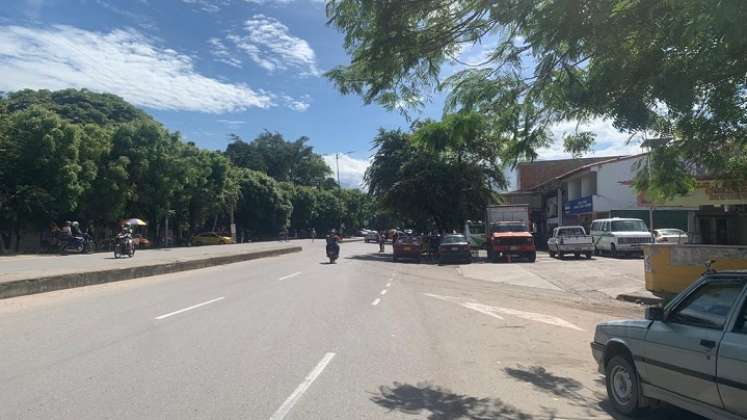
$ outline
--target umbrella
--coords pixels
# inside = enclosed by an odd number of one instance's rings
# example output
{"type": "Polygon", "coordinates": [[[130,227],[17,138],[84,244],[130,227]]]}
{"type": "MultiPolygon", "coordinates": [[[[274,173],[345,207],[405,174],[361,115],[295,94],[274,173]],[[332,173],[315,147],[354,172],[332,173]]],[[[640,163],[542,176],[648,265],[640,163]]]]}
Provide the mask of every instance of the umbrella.
{"type": "Polygon", "coordinates": [[[141,219],[137,218],[133,218],[126,220],[124,223],[128,225],[145,226],[147,225],[147,223],[141,219]]]}

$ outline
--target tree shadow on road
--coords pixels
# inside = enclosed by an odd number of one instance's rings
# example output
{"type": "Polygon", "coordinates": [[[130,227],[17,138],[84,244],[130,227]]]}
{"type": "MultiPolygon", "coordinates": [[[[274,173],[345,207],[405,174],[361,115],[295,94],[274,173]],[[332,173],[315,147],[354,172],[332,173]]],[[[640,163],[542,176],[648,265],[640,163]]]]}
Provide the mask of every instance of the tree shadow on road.
{"type": "MultiPolygon", "coordinates": [[[[527,420],[535,418],[531,415],[504,403],[500,399],[484,398],[478,398],[454,393],[447,389],[426,382],[415,385],[394,382],[392,386],[381,386],[378,393],[370,398],[373,402],[391,411],[399,411],[403,413],[415,415],[428,414],[427,420],[454,420],[458,419],[483,420],[503,419],[512,420],[527,420]]],[[[541,416],[542,419],[548,416],[541,416]]]]}
{"type": "Polygon", "coordinates": [[[511,368],[507,367],[503,369],[505,373],[514,378],[530,383],[543,391],[551,393],[555,396],[582,403],[588,402],[588,398],[579,393],[584,387],[580,382],[572,378],[557,376],[540,366],[532,366],[525,369],[520,366],[517,368],[511,368]]]}
{"type": "MultiPolygon", "coordinates": [[[[504,372],[510,376],[533,385],[541,391],[549,393],[554,396],[568,400],[571,405],[586,409],[588,415],[594,417],[605,413],[615,419],[620,420],[629,420],[630,418],[617,412],[608,400],[605,392],[590,390],[591,395],[587,396],[582,392],[585,388],[582,383],[572,378],[559,376],[552,373],[540,366],[533,366],[525,368],[520,365],[516,368],[503,368],[504,372]]],[[[675,407],[665,405],[650,410],[641,418],[650,419],[706,420],[703,418],[675,407]]],[[[604,379],[598,378],[594,381],[601,389],[605,389],[604,379]]]]}

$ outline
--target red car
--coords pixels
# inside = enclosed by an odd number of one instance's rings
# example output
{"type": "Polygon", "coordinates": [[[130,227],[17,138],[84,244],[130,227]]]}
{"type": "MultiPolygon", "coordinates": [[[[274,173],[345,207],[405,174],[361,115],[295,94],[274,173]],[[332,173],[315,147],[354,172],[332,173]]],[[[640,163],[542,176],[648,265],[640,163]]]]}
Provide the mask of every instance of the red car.
{"type": "Polygon", "coordinates": [[[393,261],[396,262],[401,258],[406,258],[415,259],[419,263],[421,259],[422,251],[422,243],[420,239],[416,237],[406,236],[402,236],[397,239],[393,246],[393,261]]]}

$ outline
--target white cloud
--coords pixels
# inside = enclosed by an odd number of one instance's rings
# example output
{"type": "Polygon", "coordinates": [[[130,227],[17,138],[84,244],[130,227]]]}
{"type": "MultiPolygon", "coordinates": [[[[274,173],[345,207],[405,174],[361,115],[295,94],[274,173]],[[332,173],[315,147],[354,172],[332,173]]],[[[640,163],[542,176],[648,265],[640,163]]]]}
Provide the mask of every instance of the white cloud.
{"type": "Polygon", "coordinates": [[[250,57],[256,64],[270,72],[281,70],[299,70],[302,75],[311,75],[318,76],[322,73],[318,68],[315,53],[306,40],[291,35],[288,27],[276,19],[260,14],[253,16],[244,23],[244,32],[227,35],[227,39],[233,42],[236,46],[250,57]]]}
{"type": "MultiPolygon", "coordinates": [[[[628,143],[630,135],[619,131],[612,126],[610,122],[604,119],[598,118],[578,125],[578,131],[589,131],[596,134],[596,137],[592,152],[585,155],[585,157],[600,156],[630,155],[642,153],[639,140],[634,140],[628,143]]],[[[564,134],[570,134],[576,131],[577,125],[577,121],[564,121],[553,126],[549,129],[554,142],[548,147],[542,148],[538,150],[539,158],[543,160],[556,159],[565,159],[573,157],[570,154],[564,151],[563,142],[563,138],[564,134]]]]}
{"type": "MultiPolygon", "coordinates": [[[[302,0],[243,0],[248,3],[252,3],[262,5],[286,5],[292,3],[296,1],[304,1],[302,0]]],[[[312,3],[317,3],[324,4],[326,0],[307,0],[312,3]]]]}
{"type": "Polygon", "coordinates": [[[282,95],[281,98],[286,106],[291,109],[295,111],[302,112],[306,111],[311,105],[310,102],[310,95],[305,95],[300,98],[294,98],[290,96],[286,95],[282,95]]]}
{"type": "Polygon", "coordinates": [[[208,13],[215,13],[219,12],[222,8],[230,4],[230,0],[181,0],[183,3],[188,4],[198,9],[208,13]]]}
{"type": "Polygon", "coordinates": [[[48,29],[30,28],[15,26],[0,26],[0,90],[11,91],[25,88],[38,89],[86,88],[97,91],[114,93],[137,105],[158,109],[201,111],[215,113],[241,110],[253,107],[266,108],[273,105],[271,96],[263,92],[258,92],[243,84],[227,83],[201,75],[194,69],[191,58],[172,50],[156,46],[151,40],[132,30],[116,30],[109,33],[92,32],[68,26],[54,26],[48,29]]]}
{"type": "Polygon", "coordinates": [[[242,68],[242,61],[238,58],[233,55],[225,45],[219,38],[209,38],[208,43],[211,48],[210,52],[215,58],[218,61],[236,68],[242,68]]]}
{"type": "MultiPolygon", "coordinates": [[[[343,187],[366,189],[363,181],[363,177],[367,168],[370,166],[370,161],[366,160],[353,158],[347,155],[341,154],[339,156],[339,164],[340,182],[343,187]]],[[[335,177],[336,175],[336,155],[333,154],[329,155],[324,155],[323,159],[332,170],[335,177]]]]}

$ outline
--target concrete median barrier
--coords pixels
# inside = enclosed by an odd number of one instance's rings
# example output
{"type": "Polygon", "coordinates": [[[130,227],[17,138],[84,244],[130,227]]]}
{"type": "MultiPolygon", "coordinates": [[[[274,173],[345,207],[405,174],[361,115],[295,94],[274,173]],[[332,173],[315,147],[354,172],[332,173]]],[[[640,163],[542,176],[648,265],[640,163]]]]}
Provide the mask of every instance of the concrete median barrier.
{"type": "Polygon", "coordinates": [[[302,247],[298,246],[267,249],[227,255],[220,255],[181,261],[91,271],[44,276],[0,283],[0,299],[10,298],[20,296],[78,287],[126,280],[197,269],[293,253],[302,251],[302,247]]]}

